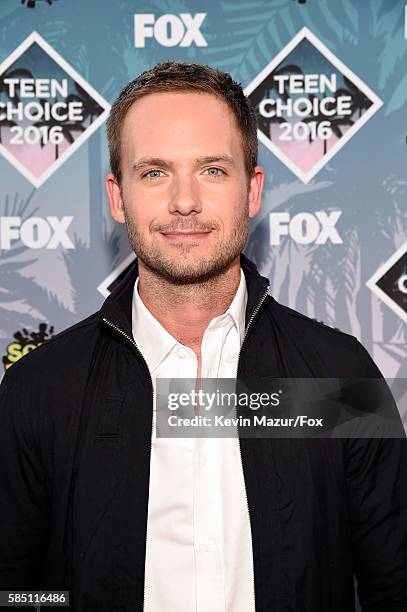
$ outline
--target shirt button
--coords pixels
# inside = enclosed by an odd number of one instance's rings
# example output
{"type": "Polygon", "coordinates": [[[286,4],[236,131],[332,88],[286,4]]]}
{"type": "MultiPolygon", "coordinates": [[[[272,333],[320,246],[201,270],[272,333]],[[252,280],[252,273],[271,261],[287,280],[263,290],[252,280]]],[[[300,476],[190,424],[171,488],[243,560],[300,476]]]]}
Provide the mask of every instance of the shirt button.
{"type": "Polygon", "coordinates": [[[182,347],[178,347],[177,349],[177,353],[178,357],[182,358],[186,358],[188,353],[187,354],[187,350],[182,347]]]}
{"type": "Polygon", "coordinates": [[[212,552],[215,546],[213,539],[209,538],[204,544],[204,548],[206,552],[212,552]]]}

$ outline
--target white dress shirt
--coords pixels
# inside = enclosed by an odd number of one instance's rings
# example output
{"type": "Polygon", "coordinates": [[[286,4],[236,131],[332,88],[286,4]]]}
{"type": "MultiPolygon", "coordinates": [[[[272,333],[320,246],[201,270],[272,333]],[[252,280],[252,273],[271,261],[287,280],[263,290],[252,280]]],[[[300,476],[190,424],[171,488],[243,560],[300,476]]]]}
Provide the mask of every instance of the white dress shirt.
{"type": "MultiPolygon", "coordinates": [[[[251,533],[238,438],[156,438],[154,426],[153,431],[150,469],[145,576],[145,612],[255,612],[253,563],[251,533]]],[[[134,288],[132,322],[134,339],[146,361],[155,387],[157,378],[197,378],[197,358],[193,350],[177,341],[152,315],[138,295],[138,278],[134,288]]],[[[225,313],[212,319],[205,331],[201,344],[202,378],[235,378],[239,351],[244,332],[247,292],[244,274],[241,269],[241,280],[233,301],[225,313]]]]}

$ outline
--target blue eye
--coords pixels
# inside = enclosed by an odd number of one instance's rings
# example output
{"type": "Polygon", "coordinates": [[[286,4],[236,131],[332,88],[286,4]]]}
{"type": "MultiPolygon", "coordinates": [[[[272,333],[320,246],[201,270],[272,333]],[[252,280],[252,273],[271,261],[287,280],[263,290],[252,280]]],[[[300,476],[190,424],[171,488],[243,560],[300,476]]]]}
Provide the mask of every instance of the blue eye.
{"type": "Polygon", "coordinates": [[[211,176],[216,177],[220,176],[225,173],[219,168],[215,167],[211,167],[207,169],[208,174],[211,176]]]}
{"type": "Polygon", "coordinates": [[[159,178],[162,173],[162,171],[154,169],[145,173],[143,176],[149,178],[156,179],[154,178],[159,178]]]}

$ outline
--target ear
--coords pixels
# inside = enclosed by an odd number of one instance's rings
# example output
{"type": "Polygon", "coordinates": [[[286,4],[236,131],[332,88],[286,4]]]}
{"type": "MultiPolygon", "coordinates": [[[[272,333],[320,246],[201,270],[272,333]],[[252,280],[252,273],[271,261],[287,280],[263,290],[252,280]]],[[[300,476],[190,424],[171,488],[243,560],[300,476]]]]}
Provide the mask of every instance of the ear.
{"type": "Polygon", "coordinates": [[[105,181],[105,185],[107,193],[109,199],[110,209],[113,219],[119,223],[125,223],[124,206],[122,201],[121,190],[119,185],[114,175],[110,173],[106,177],[105,181]]]}
{"type": "Polygon", "coordinates": [[[259,212],[261,208],[261,201],[264,183],[264,176],[265,174],[263,168],[259,166],[256,166],[253,171],[252,175],[249,180],[249,190],[248,194],[249,208],[249,217],[250,219],[256,216],[259,212]]]}

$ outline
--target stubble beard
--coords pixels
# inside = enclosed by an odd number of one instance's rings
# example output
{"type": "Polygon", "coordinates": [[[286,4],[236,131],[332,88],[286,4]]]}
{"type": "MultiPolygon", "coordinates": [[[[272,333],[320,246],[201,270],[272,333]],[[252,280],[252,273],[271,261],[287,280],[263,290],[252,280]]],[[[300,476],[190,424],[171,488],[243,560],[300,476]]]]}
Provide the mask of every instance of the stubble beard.
{"type": "MultiPolygon", "coordinates": [[[[179,255],[172,259],[158,248],[154,242],[148,243],[142,234],[138,232],[135,222],[124,205],[124,211],[129,242],[136,255],[150,271],[169,282],[177,285],[200,284],[224,273],[242,251],[247,240],[249,224],[248,202],[247,199],[240,214],[234,218],[233,225],[226,239],[217,243],[210,254],[204,256],[199,260],[191,260],[187,255],[196,247],[191,244],[175,244],[179,255]]],[[[173,231],[181,229],[201,230],[210,229],[215,232],[219,230],[219,224],[215,222],[208,222],[204,224],[197,222],[192,217],[181,217],[174,223],[163,225],[151,225],[149,231],[153,234],[159,231],[173,231]]]]}

